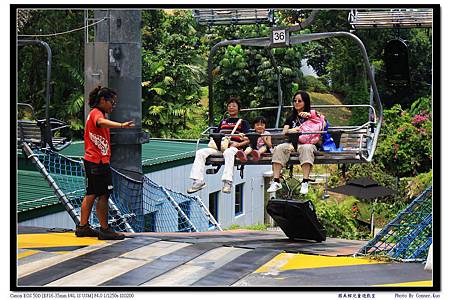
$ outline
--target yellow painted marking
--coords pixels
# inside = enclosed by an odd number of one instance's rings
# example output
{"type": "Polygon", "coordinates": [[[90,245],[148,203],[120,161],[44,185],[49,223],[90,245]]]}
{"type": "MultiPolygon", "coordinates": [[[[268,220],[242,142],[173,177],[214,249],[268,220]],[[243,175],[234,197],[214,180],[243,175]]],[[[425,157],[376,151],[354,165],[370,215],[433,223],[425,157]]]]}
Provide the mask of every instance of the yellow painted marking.
{"type": "Polygon", "coordinates": [[[34,254],[37,253],[41,252],[42,251],[33,250],[30,250],[17,254],[17,259],[20,259],[34,254]]]}
{"type": "Polygon", "coordinates": [[[331,257],[315,255],[311,255],[287,253],[281,253],[255,271],[255,273],[277,273],[280,271],[313,268],[348,266],[356,265],[375,264],[384,263],[382,262],[365,258],[341,257],[331,257]]]}
{"type": "Polygon", "coordinates": [[[386,284],[372,285],[375,286],[411,286],[418,287],[433,286],[433,284],[431,280],[429,281],[418,281],[412,282],[394,283],[386,284]]]}
{"type": "Polygon", "coordinates": [[[18,234],[18,248],[32,248],[51,247],[74,246],[86,246],[105,243],[105,241],[99,240],[94,237],[86,237],[80,238],[76,237],[73,232],[66,233],[55,233],[33,234],[18,234]]]}

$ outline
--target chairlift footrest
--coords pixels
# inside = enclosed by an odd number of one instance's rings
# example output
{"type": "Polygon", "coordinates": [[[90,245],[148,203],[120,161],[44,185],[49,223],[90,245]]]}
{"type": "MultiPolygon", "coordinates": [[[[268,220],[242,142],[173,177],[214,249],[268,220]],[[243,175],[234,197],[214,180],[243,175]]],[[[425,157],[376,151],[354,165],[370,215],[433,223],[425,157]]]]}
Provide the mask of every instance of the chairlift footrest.
{"type": "Polygon", "coordinates": [[[206,169],[206,174],[217,174],[221,167],[220,165],[215,168],[206,169]]]}

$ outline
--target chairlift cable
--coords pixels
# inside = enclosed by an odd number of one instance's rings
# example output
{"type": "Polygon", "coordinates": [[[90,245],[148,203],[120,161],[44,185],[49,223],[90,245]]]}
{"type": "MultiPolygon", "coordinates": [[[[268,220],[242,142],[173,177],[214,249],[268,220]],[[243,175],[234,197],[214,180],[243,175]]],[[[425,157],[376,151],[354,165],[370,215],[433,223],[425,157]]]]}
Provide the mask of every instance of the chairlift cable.
{"type": "Polygon", "coordinates": [[[18,35],[18,37],[45,37],[56,36],[65,34],[70,33],[88,28],[89,27],[97,24],[107,19],[107,17],[105,17],[93,23],[76,29],[69,30],[64,32],[49,34],[31,35],[18,35]]]}

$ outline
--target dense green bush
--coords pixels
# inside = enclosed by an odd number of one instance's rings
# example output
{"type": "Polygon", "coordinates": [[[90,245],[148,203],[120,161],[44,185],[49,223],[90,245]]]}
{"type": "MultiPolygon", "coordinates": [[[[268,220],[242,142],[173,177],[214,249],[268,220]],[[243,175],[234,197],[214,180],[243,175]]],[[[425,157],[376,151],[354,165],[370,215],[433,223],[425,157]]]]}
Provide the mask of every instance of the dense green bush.
{"type": "Polygon", "coordinates": [[[352,207],[355,202],[354,198],[340,203],[330,200],[326,201],[315,198],[313,202],[315,206],[318,219],[324,227],[326,231],[327,237],[343,238],[348,239],[358,239],[367,238],[368,232],[360,230],[358,227],[358,223],[356,219],[353,215],[352,207]]]}
{"type": "Polygon", "coordinates": [[[425,189],[432,185],[432,170],[428,171],[429,172],[418,174],[417,176],[413,177],[406,177],[401,179],[401,183],[405,186],[404,191],[405,189],[405,199],[407,200],[412,199],[416,197],[422,193],[425,189]]]}
{"type": "Polygon", "coordinates": [[[430,170],[432,162],[432,125],[430,113],[425,112],[420,114],[412,115],[402,109],[399,105],[395,105],[392,109],[385,110],[382,132],[376,153],[376,159],[384,166],[385,170],[398,177],[410,177],[430,170]]]}
{"type": "Polygon", "coordinates": [[[411,104],[411,106],[409,110],[409,114],[411,115],[424,114],[431,113],[432,111],[432,101],[431,96],[427,96],[425,97],[421,97],[419,98],[411,104]]]}

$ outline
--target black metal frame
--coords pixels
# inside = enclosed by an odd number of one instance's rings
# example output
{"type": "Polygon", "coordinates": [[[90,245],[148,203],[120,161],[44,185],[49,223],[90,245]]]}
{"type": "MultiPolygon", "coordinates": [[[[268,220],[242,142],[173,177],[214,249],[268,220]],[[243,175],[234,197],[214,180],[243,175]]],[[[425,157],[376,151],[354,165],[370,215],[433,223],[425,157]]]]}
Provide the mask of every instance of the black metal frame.
{"type": "MultiPolygon", "coordinates": [[[[50,85],[51,76],[52,56],[52,52],[50,46],[46,42],[39,40],[17,40],[17,45],[20,46],[32,45],[36,45],[44,47],[47,53],[46,92],[45,101],[46,99],[45,116],[45,120],[36,120],[36,125],[40,128],[41,132],[41,147],[45,147],[48,145],[52,150],[56,151],[60,151],[65,148],[71,144],[70,138],[64,141],[63,145],[55,146],[53,142],[53,133],[58,130],[68,128],[69,126],[68,124],[60,120],[53,118],[49,118],[49,110],[51,94],[50,85]]],[[[34,117],[34,110],[32,106],[28,104],[24,104],[30,107],[34,117]]]]}

